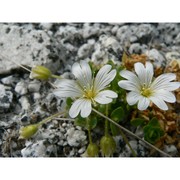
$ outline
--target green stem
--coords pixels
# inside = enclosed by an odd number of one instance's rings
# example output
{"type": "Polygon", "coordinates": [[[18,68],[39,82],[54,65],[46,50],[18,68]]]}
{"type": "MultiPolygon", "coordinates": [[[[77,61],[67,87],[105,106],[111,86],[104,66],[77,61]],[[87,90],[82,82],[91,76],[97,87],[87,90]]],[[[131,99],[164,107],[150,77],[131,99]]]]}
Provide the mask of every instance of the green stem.
{"type": "Polygon", "coordinates": [[[109,135],[108,131],[109,125],[109,123],[107,119],[105,119],[105,136],[108,136],[109,135]]]}
{"type": "Polygon", "coordinates": [[[92,139],[91,132],[90,128],[88,128],[88,132],[89,144],[92,144],[92,139]]]}
{"type": "Polygon", "coordinates": [[[106,119],[117,126],[118,128],[124,131],[134,137],[143,142],[160,153],[164,155],[164,156],[171,157],[170,155],[164,152],[158,148],[149,143],[133,133],[127,129],[117,123],[111,119],[100,112],[96,110],[93,108],[92,110],[97,114],[106,119]]]}
{"type": "MultiPolygon", "coordinates": [[[[109,126],[109,122],[106,118],[105,120],[105,136],[108,136],[109,135],[108,130],[109,126]]],[[[106,105],[106,116],[108,116],[108,105],[106,105]]]]}
{"type": "Polygon", "coordinates": [[[52,74],[51,77],[54,78],[58,79],[62,79],[62,77],[57,75],[52,74]]]}
{"type": "Polygon", "coordinates": [[[37,124],[39,126],[40,126],[45,123],[49,121],[58,116],[65,114],[67,112],[59,112],[49,117],[44,119],[37,124]]]}
{"type": "Polygon", "coordinates": [[[137,155],[135,151],[133,149],[129,143],[129,142],[127,138],[121,129],[118,130],[120,130],[120,134],[121,134],[124,140],[129,147],[134,157],[137,157],[137,155]]]}

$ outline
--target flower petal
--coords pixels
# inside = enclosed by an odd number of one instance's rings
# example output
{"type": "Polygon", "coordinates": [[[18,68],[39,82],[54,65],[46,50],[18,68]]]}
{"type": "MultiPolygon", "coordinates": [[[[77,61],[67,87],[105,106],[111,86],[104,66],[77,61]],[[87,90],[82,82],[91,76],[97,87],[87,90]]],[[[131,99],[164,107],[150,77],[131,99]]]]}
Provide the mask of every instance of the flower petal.
{"type": "Polygon", "coordinates": [[[53,93],[57,96],[62,97],[78,97],[82,96],[83,92],[74,80],[71,80],[64,79],[60,80],[54,84],[59,88],[57,89],[55,89],[53,93]]]}
{"type": "Polygon", "coordinates": [[[166,104],[162,99],[157,96],[152,96],[148,98],[158,107],[163,110],[168,110],[168,106],[166,104]]]}
{"type": "Polygon", "coordinates": [[[110,65],[106,65],[102,67],[98,72],[95,78],[94,83],[94,89],[97,91],[99,91],[107,87],[107,85],[109,85],[111,81],[115,78],[116,74],[116,70],[114,70],[110,71],[112,66],[110,65]]]}
{"type": "Polygon", "coordinates": [[[129,105],[133,105],[137,103],[141,97],[142,96],[138,93],[134,92],[129,92],[127,95],[126,99],[129,105]]]}
{"type": "Polygon", "coordinates": [[[150,103],[150,100],[148,98],[141,96],[138,103],[138,109],[141,110],[146,110],[150,103]]]}
{"type": "Polygon", "coordinates": [[[89,65],[86,61],[80,61],[80,63],[77,63],[77,62],[73,64],[72,68],[72,72],[77,79],[77,80],[83,89],[85,87],[90,88],[92,84],[92,73],[91,69],[89,65]]]}
{"type": "Polygon", "coordinates": [[[178,83],[174,82],[169,82],[176,79],[176,75],[172,73],[165,73],[167,74],[163,74],[159,76],[155,79],[151,85],[151,88],[155,90],[158,90],[166,88],[166,90],[174,89],[173,90],[174,90],[178,88],[178,83]],[[167,86],[168,84],[168,88],[167,86]],[[174,84],[171,84],[172,83],[174,84]],[[174,85],[174,88],[173,87],[174,85]]]}
{"type": "Polygon", "coordinates": [[[151,83],[154,73],[153,69],[153,65],[149,62],[146,62],[146,68],[145,81],[146,87],[149,87],[151,83]]]}
{"type": "Polygon", "coordinates": [[[174,103],[176,100],[176,98],[174,94],[166,90],[162,90],[164,89],[156,91],[156,97],[160,97],[158,98],[162,99],[167,102],[174,103]]]}
{"type": "Polygon", "coordinates": [[[99,92],[94,99],[95,101],[101,104],[107,104],[111,102],[112,102],[112,98],[117,98],[118,97],[117,93],[113,92],[115,91],[108,90],[104,90],[104,91],[99,92]]]}
{"type": "Polygon", "coordinates": [[[134,64],[134,68],[136,73],[137,74],[139,79],[140,79],[141,85],[144,85],[146,83],[145,78],[146,80],[145,73],[146,75],[146,70],[143,64],[139,62],[138,62],[134,64]]]}
{"type": "Polygon", "coordinates": [[[118,82],[118,84],[121,88],[131,91],[139,92],[139,88],[137,88],[137,86],[133,83],[130,81],[126,80],[122,80],[118,82]]]}
{"type": "Polygon", "coordinates": [[[84,118],[90,115],[91,111],[92,111],[91,102],[90,100],[82,98],[83,99],[79,99],[74,102],[71,107],[69,111],[69,115],[73,118],[75,118],[81,111],[81,116],[84,118]]]}
{"type": "Polygon", "coordinates": [[[126,70],[122,70],[120,73],[120,75],[130,81],[140,90],[140,84],[141,86],[139,78],[133,73],[130,71],[126,70]]]}

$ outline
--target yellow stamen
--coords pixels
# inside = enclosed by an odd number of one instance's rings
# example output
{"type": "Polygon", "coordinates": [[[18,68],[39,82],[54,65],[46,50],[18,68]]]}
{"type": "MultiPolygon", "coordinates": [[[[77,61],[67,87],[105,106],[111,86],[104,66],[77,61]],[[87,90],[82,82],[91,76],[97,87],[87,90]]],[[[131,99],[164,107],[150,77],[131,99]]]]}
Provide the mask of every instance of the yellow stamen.
{"type": "Polygon", "coordinates": [[[150,97],[152,94],[152,90],[149,88],[145,88],[144,86],[141,90],[141,95],[145,96],[146,97],[150,97]]]}

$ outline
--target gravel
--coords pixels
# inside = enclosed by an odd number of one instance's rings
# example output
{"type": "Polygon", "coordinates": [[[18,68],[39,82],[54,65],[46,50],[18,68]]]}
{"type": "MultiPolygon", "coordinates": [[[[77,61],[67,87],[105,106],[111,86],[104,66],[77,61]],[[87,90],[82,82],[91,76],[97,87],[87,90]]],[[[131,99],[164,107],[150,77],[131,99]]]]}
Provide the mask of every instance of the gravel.
{"type": "MultiPolygon", "coordinates": [[[[70,71],[72,63],[84,59],[91,60],[96,64],[106,63],[110,59],[118,63],[120,63],[124,49],[130,53],[145,53],[154,63],[156,67],[165,66],[172,58],[180,59],[180,24],[166,23],[158,23],[152,24],[146,23],[142,24],[120,23],[65,23],[61,24],[51,23],[38,23],[34,24],[30,23],[1,23],[0,26],[0,123],[0,156],[5,157],[80,157],[84,154],[88,144],[87,131],[75,125],[71,122],[54,120],[42,126],[36,135],[28,140],[20,140],[18,132],[21,126],[39,122],[42,119],[64,109],[65,105],[65,98],[58,99],[52,94],[53,88],[48,83],[30,79],[29,73],[13,62],[26,66],[29,69],[35,65],[43,65],[51,69],[52,73],[61,74],[65,77],[71,77],[70,71]]],[[[119,157],[128,157],[132,156],[130,149],[125,143],[121,136],[114,137],[117,145],[117,149],[114,156],[119,157]]],[[[128,137],[131,145],[139,157],[149,157],[149,148],[140,141],[128,137]]],[[[164,151],[174,156],[178,156],[178,149],[173,145],[168,145],[164,147],[164,151]]],[[[138,127],[134,132],[143,138],[143,132],[138,127]]]]}

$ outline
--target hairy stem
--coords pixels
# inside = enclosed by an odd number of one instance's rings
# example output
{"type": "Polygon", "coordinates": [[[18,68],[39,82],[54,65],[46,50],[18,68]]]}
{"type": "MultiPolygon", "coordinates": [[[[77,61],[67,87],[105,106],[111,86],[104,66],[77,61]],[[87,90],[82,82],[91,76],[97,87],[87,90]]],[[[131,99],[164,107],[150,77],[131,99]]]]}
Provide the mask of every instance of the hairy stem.
{"type": "Polygon", "coordinates": [[[51,77],[54,78],[58,79],[62,79],[62,77],[57,75],[52,74],[51,77]]]}
{"type": "Polygon", "coordinates": [[[57,117],[58,116],[65,114],[67,112],[63,111],[65,112],[59,112],[49,117],[44,119],[40,122],[39,121],[38,126],[40,126],[45,123],[57,117]]]}

